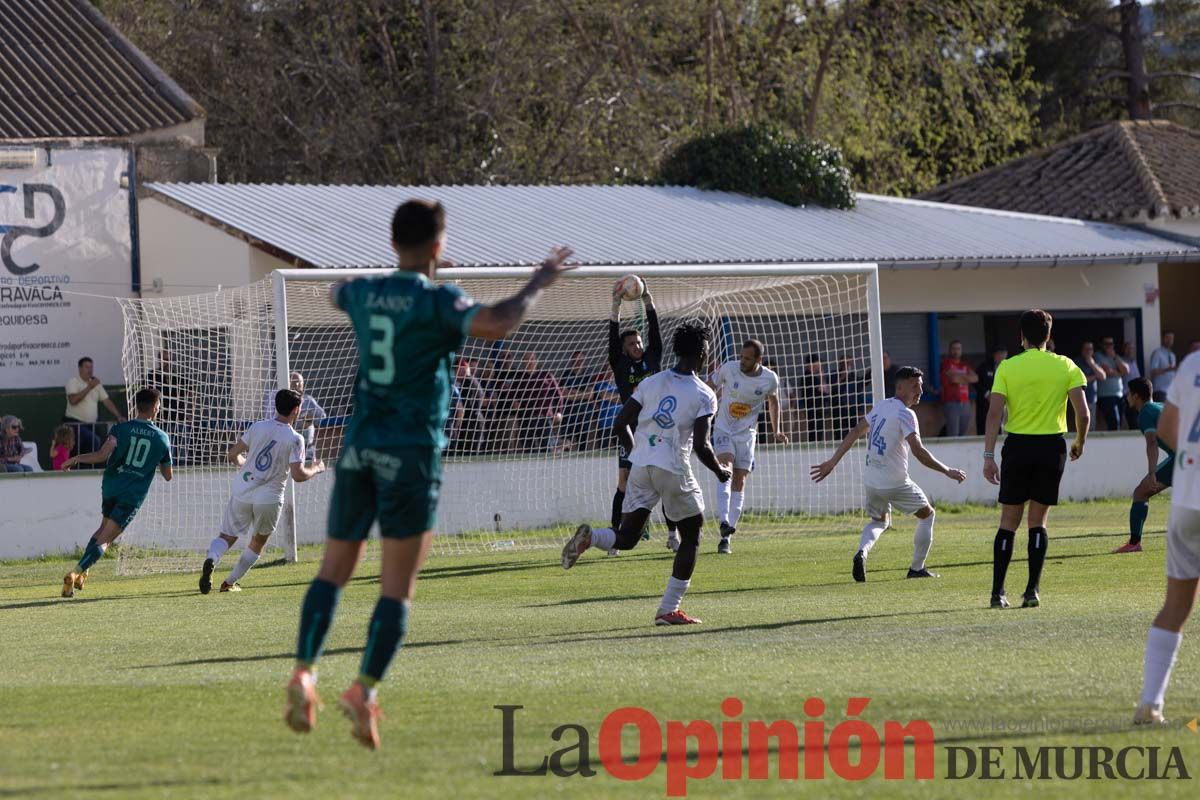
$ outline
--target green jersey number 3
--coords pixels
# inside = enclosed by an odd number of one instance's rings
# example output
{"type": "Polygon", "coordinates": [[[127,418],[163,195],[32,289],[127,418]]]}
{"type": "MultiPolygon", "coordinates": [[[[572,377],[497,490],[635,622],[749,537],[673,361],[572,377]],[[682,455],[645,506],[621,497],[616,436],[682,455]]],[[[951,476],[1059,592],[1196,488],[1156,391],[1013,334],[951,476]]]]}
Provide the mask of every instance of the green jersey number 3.
{"type": "Polygon", "coordinates": [[[395,377],[394,338],[394,322],[390,317],[382,315],[371,315],[369,319],[369,326],[371,333],[370,353],[373,359],[377,359],[381,362],[379,367],[372,366],[368,373],[368,379],[373,383],[377,384],[390,385],[395,377]]]}
{"type": "Polygon", "coordinates": [[[131,442],[128,448],[125,461],[125,465],[130,466],[136,469],[144,466],[151,450],[151,440],[141,437],[131,437],[131,442]]]}

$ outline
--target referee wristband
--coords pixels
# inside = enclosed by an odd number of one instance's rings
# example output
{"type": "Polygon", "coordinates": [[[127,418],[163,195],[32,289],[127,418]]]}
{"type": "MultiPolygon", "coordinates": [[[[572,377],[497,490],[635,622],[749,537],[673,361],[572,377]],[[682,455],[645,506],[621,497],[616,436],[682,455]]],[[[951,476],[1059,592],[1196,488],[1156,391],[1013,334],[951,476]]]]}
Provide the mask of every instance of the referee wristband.
{"type": "Polygon", "coordinates": [[[995,454],[992,452],[988,451],[984,451],[983,453],[983,457],[985,458],[989,458],[994,459],[995,454]]]}

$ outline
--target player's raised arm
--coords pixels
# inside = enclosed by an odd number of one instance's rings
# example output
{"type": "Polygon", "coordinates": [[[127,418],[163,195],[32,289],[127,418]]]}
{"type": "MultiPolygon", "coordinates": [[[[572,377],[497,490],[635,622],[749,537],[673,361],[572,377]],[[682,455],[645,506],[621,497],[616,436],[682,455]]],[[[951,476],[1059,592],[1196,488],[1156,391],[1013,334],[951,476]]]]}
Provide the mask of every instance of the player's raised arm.
{"type": "Polygon", "coordinates": [[[710,435],[712,416],[706,415],[695,420],[693,427],[693,450],[703,465],[715,474],[720,482],[724,483],[730,480],[732,476],[732,470],[719,462],[711,446],[710,435]]]}
{"type": "Polygon", "coordinates": [[[637,400],[630,398],[623,406],[613,424],[613,430],[618,439],[620,445],[626,453],[632,453],[634,446],[633,428],[636,424],[642,407],[637,400]]]}
{"type": "Polygon", "coordinates": [[[853,429],[847,433],[832,457],[823,463],[810,468],[810,475],[813,481],[819,483],[831,474],[839,462],[849,451],[857,440],[867,433],[870,424],[864,416],[853,429]]]}
{"type": "Polygon", "coordinates": [[[556,282],[562,273],[572,268],[565,263],[574,252],[568,247],[559,247],[554,250],[535,272],[524,288],[512,297],[494,305],[481,308],[473,317],[470,324],[469,335],[486,340],[496,340],[505,338],[519,326],[540,297],[543,290],[556,282]]]}
{"type": "Polygon", "coordinates": [[[611,367],[616,370],[623,352],[620,330],[620,312],[622,297],[619,288],[614,288],[612,305],[608,327],[608,359],[611,367]]]}
{"type": "Polygon", "coordinates": [[[913,432],[906,438],[913,456],[922,464],[928,468],[944,475],[959,483],[963,482],[967,476],[962,470],[948,467],[938,460],[924,445],[918,432],[913,432]]]}
{"type": "Polygon", "coordinates": [[[646,312],[649,341],[647,351],[647,357],[657,369],[661,368],[663,345],[659,320],[657,312],[653,304],[653,300],[648,287],[643,283],[644,287],[642,297],[646,312]]]}

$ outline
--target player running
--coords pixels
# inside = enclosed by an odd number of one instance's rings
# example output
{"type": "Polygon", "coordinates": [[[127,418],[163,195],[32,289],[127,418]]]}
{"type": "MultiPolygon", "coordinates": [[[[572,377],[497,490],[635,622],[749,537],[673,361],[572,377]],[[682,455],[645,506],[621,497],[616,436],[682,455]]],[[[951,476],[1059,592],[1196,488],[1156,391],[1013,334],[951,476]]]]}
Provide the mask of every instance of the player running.
{"type": "Polygon", "coordinates": [[[945,466],[926,449],[920,438],[916,416],[912,409],[919,404],[923,389],[923,373],[915,367],[905,366],[896,372],[895,395],[875,405],[847,435],[829,460],[811,468],[812,479],[818,483],[827,477],[860,437],[867,435],[867,455],[863,479],[865,487],[865,506],[869,519],[862,532],[858,549],[852,562],[852,576],[857,583],[866,581],[866,563],[869,552],[884,531],[889,528],[891,507],[917,517],[913,558],[906,578],[939,578],[925,567],[925,562],[932,544],[935,511],[923,491],[909,476],[909,450],[919,462],[959,483],[965,480],[965,472],[945,466]]]}
{"type": "Polygon", "coordinates": [[[1172,501],[1167,536],[1167,584],[1165,600],[1149,631],[1145,648],[1143,689],[1133,722],[1137,724],[1165,724],[1162,709],[1165,694],[1182,639],[1182,629],[1194,606],[1200,579],[1200,353],[1193,352],[1179,366],[1178,371],[1168,390],[1157,428],[1157,437],[1175,451],[1172,501]]]}
{"type": "Polygon", "coordinates": [[[680,542],[675,555],[671,577],[655,617],[655,625],[679,625],[700,623],[679,608],[690,583],[697,557],[704,510],[702,492],[692,472],[690,457],[692,452],[723,482],[730,480],[731,471],[718,462],[709,442],[711,419],[718,405],[713,390],[696,375],[707,363],[708,329],[696,321],[682,323],[672,336],[676,367],[642,380],[623,407],[614,426],[620,441],[630,456],[631,469],[619,529],[604,528],[593,531],[587,523],[580,526],[562,550],[563,569],[570,569],[588,547],[627,549],[635,548],[653,508],[661,501],[669,518],[677,521],[680,542]]]}
{"type": "Polygon", "coordinates": [[[445,241],[445,212],[440,203],[410,199],[395,211],[390,235],[399,259],[398,270],[386,276],[343,281],[332,288],[331,301],[348,315],[358,346],[358,375],[351,418],[336,469],[328,520],[328,536],[320,570],[306,593],[301,610],[295,671],[287,688],[286,723],[300,733],[313,729],[318,702],[315,670],[343,588],[353,574],[373,524],[378,521],[382,539],[380,596],[370,622],[358,677],[340,699],[339,706],[352,722],[352,735],[367,748],[379,748],[376,689],[406,633],[409,608],[417,577],[430,545],[436,517],[455,352],[469,336],[491,341],[506,337],[518,327],[544,290],[560,277],[572,250],[557,248],[516,295],[491,307],[480,307],[457,286],[433,284],[445,241]]]}
{"type": "Polygon", "coordinates": [[[97,464],[107,462],[102,479],[102,522],[90,539],[76,568],[63,577],[62,597],[72,597],[75,590],[83,590],[91,566],[100,560],[110,545],[131,522],[147,495],[157,469],[166,481],[172,480],[171,450],[168,435],[152,423],[160,408],[161,395],[156,389],[144,388],[135,394],[136,418],[115,425],[101,449],[93,453],[77,455],[64,462],[63,469],[68,469],[77,464],[97,464]]]}
{"type": "Polygon", "coordinates": [[[774,440],[778,443],[786,443],[790,439],[780,428],[781,417],[778,395],[779,379],[776,373],[763,365],[765,346],[758,340],[748,339],[743,345],[739,359],[726,362],[711,377],[709,383],[716,391],[720,406],[714,422],[713,442],[718,461],[733,470],[731,482],[718,482],[716,489],[720,535],[717,553],[731,554],[730,537],[735,533],[743,508],[745,483],[755,464],[754,458],[759,416],[765,404],[769,410],[774,440]]]}
{"type": "Polygon", "coordinates": [[[296,483],[301,483],[325,471],[324,463],[317,459],[310,468],[305,466],[305,437],[293,428],[303,406],[303,397],[298,390],[284,389],[276,392],[274,400],[275,416],[253,423],[227,452],[227,460],[236,467],[243,467],[233,478],[230,497],[218,535],[210,544],[199,582],[199,591],[208,595],[212,586],[211,576],[222,556],[242,536],[253,532],[252,538],[228,577],[222,582],[219,592],[241,592],[238,582],[258,560],[269,538],[274,532],[284,503],[286,483],[289,474],[296,483]]]}
{"type": "MultiPolygon", "coordinates": [[[[611,314],[608,329],[609,361],[621,403],[626,403],[638,385],[648,377],[661,371],[663,348],[659,320],[649,289],[643,280],[641,296],[645,309],[650,347],[645,347],[640,333],[633,328],[620,331],[620,311],[622,300],[622,290],[620,286],[614,289],[611,314]]],[[[628,452],[618,439],[618,484],[612,500],[611,523],[614,529],[619,526],[622,516],[622,509],[631,467],[628,452]]],[[[674,550],[678,539],[675,522],[664,511],[668,533],[668,547],[674,550]]],[[[644,531],[641,538],[649,539],[649,531],[644,531]]],[[[611,549],[608,555],[616,555],[619,550],[611,549]]]]}
{"type": "Polygon", "coordinates": [[[1172,486],[1175,453],[1157,434],[1159,420],[1163,410],[1163,403],[1151,401],[1152,385],[1148,379],[1139,377],[1129,381],[1129,403],[1137,415],[1137,423],[1145,438],[1148,470],[1146,475],[1135,489],[1130,510],[1130,540],[1112,552],[1119,553],[1142,552],[1141,541],[1143,529],[1149,512],[1148,499],[1172,486]],[[1160,449],[1167,457],[1159,464],[1160,449]]]}

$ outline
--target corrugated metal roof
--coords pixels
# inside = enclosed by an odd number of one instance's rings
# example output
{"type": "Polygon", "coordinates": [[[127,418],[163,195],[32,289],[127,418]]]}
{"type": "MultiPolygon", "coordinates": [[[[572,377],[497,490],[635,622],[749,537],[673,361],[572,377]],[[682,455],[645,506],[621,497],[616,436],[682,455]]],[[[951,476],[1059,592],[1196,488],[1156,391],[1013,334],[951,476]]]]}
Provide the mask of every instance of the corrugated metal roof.
{"type": "Polygon", "coordinates": [[[86,0],[0,0],[0,139],[28,139],[78,137],[120,137],[155,129],[169,127],[203,116],[203,109],[103,18],[86,0]]]}
{"type": "Polygon", "coordinates": [[[1200,260],[1200,249],[1129,227],[860,194],[856,210],[790,207],[774,201],[684,187],[608,186],[453,186],[437,187],[185,184],[153,184],[148,188],[168,201],[302,265],[333,267],[390,265],[395,260],[389,243],[391,214],[400,202],[413,197],[441,200],[448,212],[447,258],[460,265],[515,265],[536,262],[555,244],[570,244],[583,264],[602,265],[847,262],[877,262],[882,267],[964,267],[1200,260]]]}

